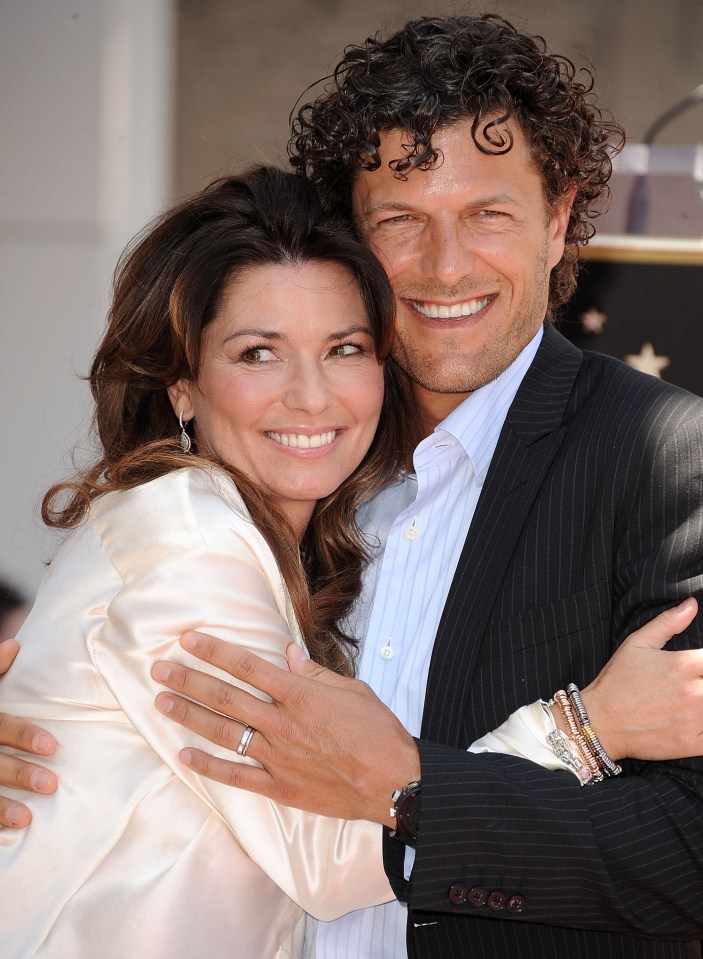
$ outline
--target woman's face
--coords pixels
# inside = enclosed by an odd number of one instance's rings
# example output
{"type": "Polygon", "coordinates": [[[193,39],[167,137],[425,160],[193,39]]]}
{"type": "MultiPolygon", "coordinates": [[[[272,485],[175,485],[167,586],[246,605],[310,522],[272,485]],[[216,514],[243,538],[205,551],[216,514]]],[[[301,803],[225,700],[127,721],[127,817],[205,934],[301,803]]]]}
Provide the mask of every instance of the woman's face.
{"type": "Polygon", "coordinates": [[[383,397],[383,368],[376,358],[370,324],[354,279],[343,267],[333,263],[312,261],[301,265],[281,264],[250,267],[238,274],[226,286],[219,312],[203,333],[200,373],[195,383],[183,379],[168,389],[176,416],[183,410],[184,421],[193,419],[198,450],[215,454],[270,493],[271,499],[301,537],[317,500],[333,492],[359,464],[369,448],[377,426],[383,397]]]}

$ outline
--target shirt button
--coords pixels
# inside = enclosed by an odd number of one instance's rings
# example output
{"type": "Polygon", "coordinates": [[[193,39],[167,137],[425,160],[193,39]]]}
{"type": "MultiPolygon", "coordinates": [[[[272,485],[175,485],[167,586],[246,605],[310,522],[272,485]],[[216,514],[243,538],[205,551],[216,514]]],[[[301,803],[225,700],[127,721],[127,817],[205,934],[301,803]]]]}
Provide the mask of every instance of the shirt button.
{"type": "Polygon", "coordinates": [[[380,653],[381,658],[385,660],[389,660],[393,658],[394,652],[390,644],[388,644],[381,648],[380,653]]]}
{"type": "Polygon", "coordinates": [[[405,536],[408,540],[413,541],[417,539],[420,534],[418,528],[413,524],[405,529],[405,536]]]}

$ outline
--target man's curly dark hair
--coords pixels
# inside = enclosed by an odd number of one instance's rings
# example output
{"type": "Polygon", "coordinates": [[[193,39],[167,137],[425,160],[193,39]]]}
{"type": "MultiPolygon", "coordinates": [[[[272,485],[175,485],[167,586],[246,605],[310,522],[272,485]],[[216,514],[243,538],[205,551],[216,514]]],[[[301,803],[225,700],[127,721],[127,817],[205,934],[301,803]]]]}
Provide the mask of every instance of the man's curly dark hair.
{"type": "Polygon", "coordinates": [[[441,159],[431,142],[435,131],[460,120],[472,119],[472,139],[482,153],[501,154],[510,150],[514,140],[507,121],[514,117],[525,137],[543,181],[547,203],[553,203],[575,185],[577,190],[567,231],[564,257],[550,275],[549,314],[571,297],[576,283],[578,249],[595,233],[591,220],[602,212],[609,196],[608,181],[612,172],[611,159],[625,141],[622,128],[594,104],[592,73],[584,68],[585,83],[577,79],[574,64],[567,58],[549,53],[543,38],[520,33],[501,16],[489,14],[481,16],[430,17],[413,20],[385,40],[379,33],[359,45],[348,46],[323,95],[300,108],[293,120],[289,151],[292,165],[346,212],[351,215],[351,189],[356,171],[378,169],[380,134],[397,128],[408,132],[408,153],[388,164],[401,179],[413,168],[428,169],[441,159]]]}

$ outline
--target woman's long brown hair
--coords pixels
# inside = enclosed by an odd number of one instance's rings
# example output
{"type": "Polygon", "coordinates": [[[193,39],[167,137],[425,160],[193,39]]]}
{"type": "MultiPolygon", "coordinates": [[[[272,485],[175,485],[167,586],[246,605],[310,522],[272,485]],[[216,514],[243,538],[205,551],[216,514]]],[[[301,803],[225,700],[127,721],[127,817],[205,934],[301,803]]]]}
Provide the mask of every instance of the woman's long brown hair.
{"type": "Polygon", "coordinates": [[[403,375],[388,356],[393,334],[394,298],[382,267],[354,235],[352,226],[322,206],[312,187],[300,178],[272,167],[257,167],[242,175],[222,178],[161,216],[128,248],[117,267],[107,329],[88,376],[95,405],[94,425],[102,448],[99,459],[72,480],[54,485],[44,496],[41,516],[50,527],[73,528],[84,519],[94,498],[111,491],[128,489],[180,468],[216,464],[234,479],[254,522],[267,541],[281,569],[312,659],[341,673],[352,674],[357,643],[339,625],[359,592],[367,552],[354,516],[357,507],[391,480],[411,441],[412,419],[408,386],[403,375]],[[377,357],[385,363],[386,390],[380,424],[370,449],[360,467],[335,492],[319,502],[300,548],[290,527],[261,490],[241,472],[201,451],[196,455],[182,453],[167,387],[181,378],[198,380],[203,332],[217,312],[226,285],[241,270],[267,264],[311,262],[329,262],[342,266],[356,282],[369,318],[377,357]]]}

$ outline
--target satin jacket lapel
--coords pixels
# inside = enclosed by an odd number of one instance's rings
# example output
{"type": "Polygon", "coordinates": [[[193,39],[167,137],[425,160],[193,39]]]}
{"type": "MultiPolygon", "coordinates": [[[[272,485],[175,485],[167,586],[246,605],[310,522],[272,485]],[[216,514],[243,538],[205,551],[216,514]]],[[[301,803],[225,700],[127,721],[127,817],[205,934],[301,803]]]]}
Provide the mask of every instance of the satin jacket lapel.
{"type": "Polygon", "coordinates": [[[482,640],[505,571],[536,495],[565,435],[564,415],[583,354],[547,324],[540,348],[530,369],[526,375],[506,418],[447,599],[435,642],[430,666],[421,737],[454,746],[466,746],[461,740],[461,725],[457,720],[463,713],[482,640]]]}

